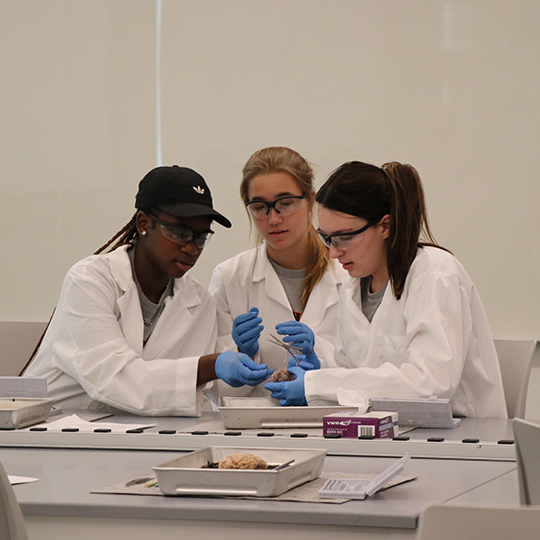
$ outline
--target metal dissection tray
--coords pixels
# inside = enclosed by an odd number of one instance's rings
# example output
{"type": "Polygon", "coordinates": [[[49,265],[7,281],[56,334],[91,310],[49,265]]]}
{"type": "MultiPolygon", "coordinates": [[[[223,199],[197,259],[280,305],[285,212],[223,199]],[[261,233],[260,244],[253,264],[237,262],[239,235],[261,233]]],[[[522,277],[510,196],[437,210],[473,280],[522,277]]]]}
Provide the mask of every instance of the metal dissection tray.
{"type": "Polygon", "coordinates": [[[0,398],[0,429],[17,429],[25,427],[45,421],[49,415],[51,406],[54,401],[53,399],[37,398],[0,398]]]}
{"type": "Polygon", "coordinates": [[[151,468],[155,471],[160,490],[166,495],[211,496],[244,496],[267,497],[279,495],[306,482],[316,479],[320,476],[327,450],[319,449],[253,448],[223,447],[211,446],[188,454],[167,463],[151,468]],[[240,452],[253,454],[265,460],[269,466],[280,466],[293,459],[293,462],[280,470],[241,470],[206,468],[208,462],[215,463],[228,456],[240,452]]]}
{"type": "Polygon", "coordinates": [[[354,412],[356,408],[340,406],[298,406],[282,407],[276,399],[268,397],[229,397],[223,396],[220,400],[220,408],[222,420],[227,429],[286,428],[323,428],[323,417],[333,413],[344,412],[354,412]]]}
{"type": "Polygon", "coordinates": [[[398,413],[400,426],[423,428],[448,429],[454,428],[462,421],[458,418],[453,418],[451,404],[449,399],[438,399],[435,397],[428,398],[371,398],[371,411],[393,411],[398,413]]]}

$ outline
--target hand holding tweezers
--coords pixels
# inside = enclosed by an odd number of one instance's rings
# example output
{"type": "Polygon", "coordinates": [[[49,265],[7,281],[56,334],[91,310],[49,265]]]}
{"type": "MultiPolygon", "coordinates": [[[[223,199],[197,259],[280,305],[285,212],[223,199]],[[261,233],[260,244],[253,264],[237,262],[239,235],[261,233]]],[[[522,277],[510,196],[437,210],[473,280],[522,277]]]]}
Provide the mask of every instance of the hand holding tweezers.
{"type": "Polygon", "coordinates": [[[295,354],[303,352],[302,349],[295,347],[285,343],[280,339],[272,334],[270,334],[270,338],[268,338],[268,341],[285,349],[286,349],[289,354],[296,360],[296,364],[298,364],[300,360],[295,354]]]}

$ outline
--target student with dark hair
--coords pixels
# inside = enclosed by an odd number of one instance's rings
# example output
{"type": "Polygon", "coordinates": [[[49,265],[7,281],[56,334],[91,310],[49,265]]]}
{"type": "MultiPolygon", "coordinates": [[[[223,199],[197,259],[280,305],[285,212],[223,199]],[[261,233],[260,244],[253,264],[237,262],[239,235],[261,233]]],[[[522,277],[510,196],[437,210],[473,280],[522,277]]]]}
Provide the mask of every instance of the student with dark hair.
{"type": "MultiPolygon", "coordinates": [[[[319,232],[332,258],[337,259],[349,274],[349,280],[341,289],[336,348],[336,368],[326,370],[290,368],[297,378],[291,382],[268,383],[264,386],[284,405],[323,405],[336,403],[339,388],[345,385],[362,390],[368,397],[425,398],[433,396],[450,399],[455,416],[506,418],[506,408],[499,365],[487,318],[477,291],[462,265],[449,251],[437,245],[429,229],[422,185],[417,172],[412,166],[394,162],[378,167],[360,162],[349,162],[337,168],[317,193],[319,232]]],[[[306,367],[314,363],[306,358],[301,363],[306,367]]]]}
{"type": "Polygon", "coordinates": [[[210,191],[203,177],[191,169],[174,166],[154,168],[141,180],[136,198],[137,211],[130,222],[95,254],[75,264],[65,278],[57,308],[37,352],[24,375],[46,377],[50,396],[61,406],[68,408],[114,408],[142,415],[199,415],[202,409],[203,391],[208,382],[220,377],[232,386],[255,385],[266,379],[272,372],[243,354],[230,352],[215,354],[217,331],[215,303],[210,295],[200,283],[186,274],[195,264],[213,233],[210,227],[213,220],[226,227],[232,227],[230,221],[214,209],[210,191]]]}
{"type": "MultiPolygon", "coordinates": [[[[274,369],[285,368],[289,357],[285,351],[268,340],[271,334],[281,335],[286,343],[300,347],[305,354],[317,353],[324,367],[336,366],[333,360],[339,288],[347,274],[330,260],[328,251],[318,236],[312,219],[315,202],[313,167],[297,152],[285,147],[269,147],[256,151],[244,165],[240,193],[250,220],[257,233],[258,247],[239,254],[217,266],[213,274],[209,289],[215,297],[218,311],[218,342],[220,347],[243,352],[274,369]]],[[[252,390],[251,395],[269,395],[262,385],[252,390]]],[[[246,393],[252,389],[246,388],[237,392],[246,393]]],[[[222,392],[229,393],[231,389],[223,388],[222,392]]]]}

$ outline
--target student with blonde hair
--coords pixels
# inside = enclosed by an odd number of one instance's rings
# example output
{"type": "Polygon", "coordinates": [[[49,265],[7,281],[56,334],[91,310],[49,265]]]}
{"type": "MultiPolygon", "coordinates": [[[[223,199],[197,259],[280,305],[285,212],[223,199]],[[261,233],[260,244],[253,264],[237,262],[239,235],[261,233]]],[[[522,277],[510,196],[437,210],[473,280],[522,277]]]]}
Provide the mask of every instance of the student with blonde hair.
{"type": "MultiPolygon", "coordinates": [[[[258,246],[242,253],[218,265],[214,271],[209,288],[216,301],[218,312],[218,347],[242,352],[275,370],[286,367],[289,356],[284,350],[269,342],[270,334],[279,335],[287,343],[299,347],[305,355],[319,359],[323,367],[335,366],[333,359],[339,287],[347,274],[339,267],[334,265],[313,224],[313,213],[315,202],[312,167],[300,154],[286,147],[268,147],[255,152],[244,165],[240,193],[250,220],[258,235],[258,246]]],[[[260,385],[253,390],[252,395],[269,395],[260,385]]]]}

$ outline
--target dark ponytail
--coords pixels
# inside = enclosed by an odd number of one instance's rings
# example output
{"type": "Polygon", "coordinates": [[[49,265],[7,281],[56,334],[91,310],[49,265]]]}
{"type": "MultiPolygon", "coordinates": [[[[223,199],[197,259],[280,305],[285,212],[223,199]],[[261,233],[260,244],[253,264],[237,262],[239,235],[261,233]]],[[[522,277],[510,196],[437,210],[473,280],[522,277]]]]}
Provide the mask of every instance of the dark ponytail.
{"type": "Polygon", "coordinates": [[[391,221],[388,241],[387,258],[388,270],[394,295],[397,299],[401,298],[408,272],[419,248],[428,245],[438,247],[429,227],[423,189],[418,173],[411,165],[394,162],[386,163],[380,168],[373,165],[355,161],[344,164],[333,172],[317,194],[316,199],[318,203],[329,209],[362,218],[368,221],[380,220],[386,215],[390,215],[391,221]]]}
{"type": "Polygon", "coordinates": [[[388,267],[395,296],[399,299],[403,291],[408,272],[416,256],[418,247],[429,245],[439,247],[430,230],[428,221],[423,188],[419,175],[415,168],[410,165],[396,162],[384,163],[382,169],[386,174],[390,186],[391,204],[391,220],[388,250],[388,267]]]}

